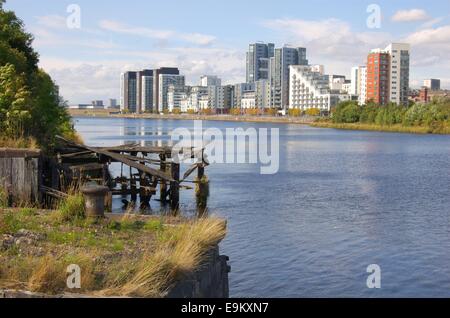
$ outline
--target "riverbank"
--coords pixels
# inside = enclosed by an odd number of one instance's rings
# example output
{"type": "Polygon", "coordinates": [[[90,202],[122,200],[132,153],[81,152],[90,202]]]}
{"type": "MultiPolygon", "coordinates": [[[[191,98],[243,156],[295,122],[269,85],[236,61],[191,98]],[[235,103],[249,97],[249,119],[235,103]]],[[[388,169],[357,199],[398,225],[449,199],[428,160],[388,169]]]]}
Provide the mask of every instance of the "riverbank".
{"type": "Polygon", "coordinates": [[[389,132],[400,133],[423,134],[450,134],[450,127],[444,127],[436,131],[429,127],[417,126],[407,126],[399,125],[385,126],[372,124],[352,123],[343,123],[321,122],[315,122],[310,124],[311,126],[319,128],[328,128],[346,130],[357,130],[370,131],[389,132]]]}
{"type": "Polygon", "coordinates": [[[317,119],[314,117],[303,116],[301,117],[291,117],[259,116],[255,116],[243,115],[239,116],[231,115],[200,115],[180,114],[176,115],[172,114],[166,114],[162,115],[158,114],[121,114],[108,110],[76,110],[70,109],[69,114],[73,117],[82,117],[105,118],[120,118],[143,119],[172,120],[191,120],[214,121],[242,122],[259,123],[293,124],[302,124],[307,125],[312,123],[317,119]]]}
{"type": "Polygon", "coordinates": [[[45,211],[29,208],[16,209],[0,208],[0,291],[24,291],[49,295],[63,295],[75,292],[86,297],[163,297],[176,296],[187,289],[177,288],[180,283],[185,287],[187,282],[205,279],[215,283],[214,287],[206,283],[207,291],[193,288],[181,297],[227,297],[228,281],[226,263],[219,255],[217,246],[226,235],[226,224],[223,220],[208,218],[193,221],[174,217],[148,217],[127,214],[123,216],[109,215],[104,219],[94,222],[81,216],[82,199],[75,196],[65,202],[58,211],[45,211]],[[73,264],[78,265],[82,273],[79,289],[70,289],[67,285],[67,269],[73,264]],[[218,294],[220,287],[224,294],[218,294]],[[211,270],[204,271],[205,266],[211,270]]]}

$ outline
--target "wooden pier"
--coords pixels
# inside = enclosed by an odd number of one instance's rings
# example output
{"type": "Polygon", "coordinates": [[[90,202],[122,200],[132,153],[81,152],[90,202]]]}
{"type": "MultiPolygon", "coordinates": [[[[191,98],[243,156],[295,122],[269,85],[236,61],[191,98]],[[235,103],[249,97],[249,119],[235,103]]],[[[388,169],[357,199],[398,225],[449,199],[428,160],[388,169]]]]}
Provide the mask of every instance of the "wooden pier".
{"type": "Polygon", "coordinates": [[[184,183],[189,184],[196,183],[203,179],[204,171],[208,164],[204,154],[204,149],[188,148],[178,149],[175,157],[180,156],[185,159],[193,159],[194,164],[182,175],[179,162],[175,159],[172,147],[144,147],[137,145],[126,145],[114,147],[92,147],[72,142],[58,136],[60,145],[56,150],[56,159],[48,159],[45,164],[46,173],[43,179],[41,190],[45,196],[58,199],[72,188],[81,186],[87,183],[95,183],[109,188],[110,192],[105,201],[108,210],[112,210],[112,197],[120,195],[123,199],[124,207],[136,207],[139,198],[140,209],[146,209],[150,207],[150,202],[153,198],[165,205],[170,205],[171,211],[178,211],[180,202],[180,189],[193,189],[184,183]],[[113,163],[120,163],[120,176],[114,178],[110,173],[109,166],[113,163]],[[187,180],[196,172],[197,172],[196,180],[187,180]],[[130,197],[130,200],[124,199],[130,197]]]}

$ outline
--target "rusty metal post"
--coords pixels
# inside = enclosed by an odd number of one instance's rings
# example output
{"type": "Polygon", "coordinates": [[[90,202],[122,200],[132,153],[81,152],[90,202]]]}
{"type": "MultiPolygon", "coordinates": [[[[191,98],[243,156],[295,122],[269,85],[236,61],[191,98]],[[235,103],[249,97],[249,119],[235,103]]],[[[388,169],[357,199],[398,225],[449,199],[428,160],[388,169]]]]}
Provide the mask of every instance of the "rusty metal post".
{"type": "Polygon", "coordinates": [[[88,186],[81,189],[82,193],[85,199],[86,216],[89,218],[103,218],[105,215],[105,195],[109,192],[109,188],[105,186],[88,186]]]}

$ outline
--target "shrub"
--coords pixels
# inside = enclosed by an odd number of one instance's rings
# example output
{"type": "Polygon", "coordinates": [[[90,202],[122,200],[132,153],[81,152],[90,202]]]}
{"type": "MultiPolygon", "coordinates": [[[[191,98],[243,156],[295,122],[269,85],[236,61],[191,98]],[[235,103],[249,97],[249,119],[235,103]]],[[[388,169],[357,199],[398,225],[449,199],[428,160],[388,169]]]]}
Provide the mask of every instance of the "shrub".
{"type": "Polygon", "coordinates": [[[316,108],[312,108],[307,110],[306,111],[306,115],[311,116],[315,116],[313,117],[320,116],[321,113],[320,109],[316,108]]]}
{"type": "Polygon", "coordinates": [[[294,108],[296,109],[289,109],[288,114],[290,115],[288,116],[295,117],[299,117],[303,114],[302,113],[301,109],[294,108]]]}
{"type": "Polygon", "coordinates": [[[236,116],[241,115],[241,109],[237,108],[233,108],[230,110],[230,114],[236,116]]]}

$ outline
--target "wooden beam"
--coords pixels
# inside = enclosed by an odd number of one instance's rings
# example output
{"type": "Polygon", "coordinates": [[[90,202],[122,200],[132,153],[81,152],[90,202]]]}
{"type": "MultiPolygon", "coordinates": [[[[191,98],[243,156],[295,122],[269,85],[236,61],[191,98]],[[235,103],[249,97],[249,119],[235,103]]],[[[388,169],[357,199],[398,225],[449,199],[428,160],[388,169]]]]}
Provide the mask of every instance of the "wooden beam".
{"type": "MultiPolygon", "coordinates": [[[[170,175],[165,172],[157,170],[133,161],[120,154],[105,150],[102,148],[96,148],[77,144],[69,141],[61,137],[56,138],[63,140],[69,144],[77,147],[91,151],[97,154],[103,155],[107,157],[111,158],[119,162],[121,162],[128,166],[153,176],[156,176],[168,182],[172,182],[175,181],[170,175]]],[[[134,150],[138,152],[140,150],[134,150]]],[[[151,151],[146,151],[149,152],[151,151]]]]}

